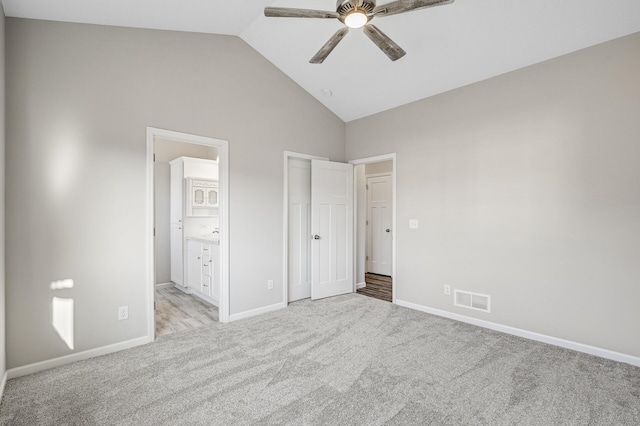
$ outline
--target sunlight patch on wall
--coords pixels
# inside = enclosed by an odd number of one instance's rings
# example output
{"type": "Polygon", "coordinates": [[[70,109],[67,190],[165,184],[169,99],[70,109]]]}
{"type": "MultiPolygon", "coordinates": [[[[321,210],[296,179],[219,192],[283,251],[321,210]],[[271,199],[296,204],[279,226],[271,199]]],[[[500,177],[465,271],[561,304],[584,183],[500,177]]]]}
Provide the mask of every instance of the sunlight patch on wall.
{"type": "Polygon", "coordinates": [[[49,172],[49,183],[53,196],[58,199],[64,199],[71,191],[73,184],[80,178],[79,174],[80,170],[80,162],[82,155],[82,144],[79,138],[72,131],[68,130],[62,132],[52,140],[50,145],[56,149],[50,151],[49,172]]]}
{"type": "Polygon", "coordinates": [[[51,290],[68,289],[73,288],[74,284],[73,280],[71,279],[63,279],[65,280],[53,281],[50,285],[51,290]]]}
{"type": "MultiPolygon", "coordinates": [[[[52,297],[52,325],[55,330],[63,342],[72,350],[74,349],[74,302],[73,298],[52,297]]],[[[50,285],[51,290],[73,289],[74,283],[72,279],[65,279],[63,280],[53,281],[50,285]]]]}

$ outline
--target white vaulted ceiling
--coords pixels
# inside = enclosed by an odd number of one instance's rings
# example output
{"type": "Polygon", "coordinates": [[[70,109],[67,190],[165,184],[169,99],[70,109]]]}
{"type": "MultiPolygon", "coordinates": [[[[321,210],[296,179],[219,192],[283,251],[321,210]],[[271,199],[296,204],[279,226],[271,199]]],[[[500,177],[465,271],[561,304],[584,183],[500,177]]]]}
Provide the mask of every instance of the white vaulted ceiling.
{"type": "MultiPolygon", "coordinates": [[[[393,63],[359,30],[352,30],[321,65],[314,65],[307,62],[341,25],[336,19],[267,18],[262,14],[265,6],[335,10],[335,0],[83,0],[3,0],[6,16],[74,22],[235,35],[240,37],[346,122],[507,72],[629,34],[640,31],[640,0],[457,0],[452,4],[386,17],[376,17],[373,23],[407,51],[407,55],[393,63]]],[[[379,0],[379,5],[389,1],[379,0]]]]}

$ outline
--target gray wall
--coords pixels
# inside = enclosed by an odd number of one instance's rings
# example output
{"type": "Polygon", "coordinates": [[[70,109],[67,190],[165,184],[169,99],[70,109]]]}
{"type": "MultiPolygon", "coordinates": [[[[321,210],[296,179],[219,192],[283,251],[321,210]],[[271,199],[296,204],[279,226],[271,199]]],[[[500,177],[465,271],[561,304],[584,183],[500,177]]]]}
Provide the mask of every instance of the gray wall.
{"type": "Polygon", "coordinates": [[[50,307],[53,292],[47,288],[52,280],[73,278],[76,287],[59,293],[75,299],[76,352],[146,335],[145,231],[146,125],[230,140],[230,239],[231,314],[282,302],[282,217],[283,149],[344,160],[344,123],[237,37],[134,29],[16,19],[7,19],[7,182],[7,348],[7,366],[15,367],[68,354],[69,350],[51,328],[50,307]],[[129,305],[129,321],[117,321],[117,310],[120,305],[129,305]],[[267,279],[274,279],[274,290],[267,290],[267,279]]]}
{"type": "Polygon", "coordinates": [[[397,299],[633,355],[640,356],[640,263],[637,258],[640,253],[640,83],[640,34],[636,34],[353,122],[346,124],[346,155],[348,160],[397,151],[397,299]],[[454,307],[451,297],[443,294],[443,285],[492,295],[493,312],[489,314],[454,307]],[[419,218],[420,229],[409,229],[408,221],[419,218]]]}
{"type": "Polygon", "coordinates": [[[6,343],[5,294],[5,19],[4,10],[0,2],[0,381],[6,370],[6,343]]]}

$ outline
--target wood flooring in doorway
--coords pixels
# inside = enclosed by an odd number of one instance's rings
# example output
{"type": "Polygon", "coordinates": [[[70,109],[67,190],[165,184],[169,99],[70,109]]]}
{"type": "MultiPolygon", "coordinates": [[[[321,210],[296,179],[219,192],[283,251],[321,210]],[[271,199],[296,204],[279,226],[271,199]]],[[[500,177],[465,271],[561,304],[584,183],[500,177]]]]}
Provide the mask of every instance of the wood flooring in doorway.
{"type": "Polygon", "coordinates": [[[218,320],[218,308],[195,297],[185,293],[173,287],[157,289],[155,298],[156,308],[156,337],[162,336],[176,332],[200,327],[213,324],[218,320]]]}
{"type": "Polygon", "coordinates": [[[357,293],[389,302],[392,302],[392,278],[388,276],[366,273],[365,276],[366,287],[358,289],[357,293]]]}

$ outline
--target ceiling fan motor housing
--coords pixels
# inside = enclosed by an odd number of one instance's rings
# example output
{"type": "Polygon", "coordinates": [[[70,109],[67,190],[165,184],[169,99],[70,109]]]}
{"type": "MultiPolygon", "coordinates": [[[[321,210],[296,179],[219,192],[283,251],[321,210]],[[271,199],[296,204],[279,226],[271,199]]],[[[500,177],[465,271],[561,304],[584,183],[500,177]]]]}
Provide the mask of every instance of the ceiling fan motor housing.
{"type": "MultiPolygon", "coordinates": [[[[355,8],[353,0],[337,0],[336,5],[336,12],[343,16],[355,8]]],[[[372,13],[376,5],[376,0],[363,0],[360,9],[364,10],[368,13],[372,13]]]]}

